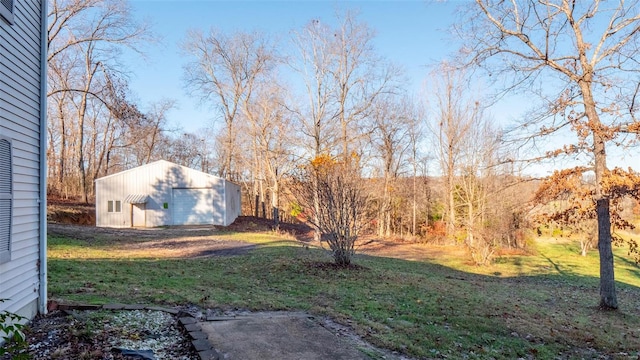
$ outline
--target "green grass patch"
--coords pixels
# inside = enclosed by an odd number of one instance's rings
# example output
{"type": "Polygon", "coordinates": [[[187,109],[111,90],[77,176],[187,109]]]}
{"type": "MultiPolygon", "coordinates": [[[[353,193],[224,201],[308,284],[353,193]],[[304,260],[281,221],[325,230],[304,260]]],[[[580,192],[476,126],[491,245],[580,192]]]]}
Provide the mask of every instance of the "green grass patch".
{"type": "Polygon", "coordinates": [[[231,233],[221,236],[263,245],[243,255],[200,259],[159,259],[122,256],[107,244],[92,244],[67,238],[50,238],[49,289],[51,298],[87,303],[195,304],[205,308],[265,310],[304,310],[313,314],[330,316],[336,321],[353,327],[357,333],[373,344],[420,358],[509,359],[522,358],[552,359],[560,354],[565,358],[589,358],[588,348],[613,356],[637,356],[640,348],[640,296],[638,268],[631,262],[621,260],[622,253],[616,253],[619,299],[622,309],[618,312],[601,312],[594,307],[598,304],[597,252],[582,258],[570,245],[550,242],[540,243],[536,255],[503,257],[492,267],[480,268],[465,265],[465,259],[443,260],[443,264],[358,255],[353,268],[337,269],[329,265],[331,258],[325,251],[304,248],[275,234],[231,233]]]}

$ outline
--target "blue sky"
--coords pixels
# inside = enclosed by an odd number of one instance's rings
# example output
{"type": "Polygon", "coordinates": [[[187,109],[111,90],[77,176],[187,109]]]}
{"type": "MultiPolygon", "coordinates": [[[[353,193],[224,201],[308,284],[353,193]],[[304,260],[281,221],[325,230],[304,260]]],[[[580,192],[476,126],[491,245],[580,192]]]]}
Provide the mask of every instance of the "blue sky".
{"type": "Polygon", "coordinates": [[[360,12],[359,19],[367,24],[376,31],[375,45],[381,55],[404,67],[411,82],[412,91],[418,92],[429,71],[426,65],[433,64],[446,57],[448,53],[455,50],[446,31],[454,17],[453,13],[458,2],[390,1],[351,1],[338,3],[330,1],[159,1],[133,0],[131,3],[136,17],[152,22],[154,32],[163,38],[161,43],[149,45],[144,49],[147,56],[146,61],[134,55],[123,59],[131,74],[131,88],[140,100],[143,107],[162,98],[176,99],[179,108],[170,113],[169,119],[172,124],[181,126],[184,131],[193,132],[207,125],[214,117],[206,106],[200,106],[198,102],[187,95],[182,82],[182,67],[187,60],[180,53],[179,44],[184,38],[187,30],[195,28],[206,30],[213,27],[226,31],[248,31],[257,30],[281,39],[283,43],[289,39],[291,31],[300,29],[311,20],[316,18],[330,23],[334,21],[336,9],[354,9],[360,12]]]}
{"type": "MultiPolygon", "coordinates": [[[[140,20],[147,20],[152,24],[154,32],[162,38],[161,43],[148,45],[144,50],[147,55],[146,61],[130,54],[122,58],[131,73],[130,85],[144,109],[153,102],[163,99],[175,99],[178,107],[169,113],[168,120],[173,127],[180,127],[183,132],[195,132],[210,125],[215,117],[206,104],[201,106],[197,100],[187,95],[182,82],[183,65],[188,61],[181,55],[179,45],[189,29],[207,29],[214,27],[223,31],[260,31],[280,39],[283,44],[290,39],[291,31],[299,30],[312,19],[333,23],[337,9],[359,10],[359,20],[365,22],[376,31],[375,46],[381,55],[404,67],[411,83],[411,91],[419,95],[430,71],[428,67],[444,59],[457,49],[458,45],[449,30],[454,20],[456,7],[464,5],[463,1],[426,0],[386,1],[218,1],[209,0],[191,1],[173,1],[131,0],[134,14],[140,20]]],[[[489,111],[496,122],[504,125],[521,117],[532,103],[516,98],[505,99],[489,111]]],[[[632,166],[637,169],[640,159],[640,149],[620,151],[609,148],[609,166],[632,166]]],[[[547,175],[550,170],[566,167],[565,161],[536,167],[533,172],[537,175],[547,175]]]]}

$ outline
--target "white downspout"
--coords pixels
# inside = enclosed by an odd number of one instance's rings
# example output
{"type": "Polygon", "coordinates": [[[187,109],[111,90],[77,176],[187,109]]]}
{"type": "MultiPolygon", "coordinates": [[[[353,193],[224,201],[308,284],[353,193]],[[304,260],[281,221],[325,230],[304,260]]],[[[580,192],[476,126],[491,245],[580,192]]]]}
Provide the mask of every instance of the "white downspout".
{"type": "Polygon", "coordinates": [[[47,215],[47,160],[46,156],[47,140],[47,69],[48,19],[47,0],[41,0],[41,22],[40,37],[41,35],[40,54],[40,128],[40,169],[39,174],[40,178],[39,199],[39,222],[40,226],[39,231],[39,251],[40,255],[39,268],[39,292],[38,309],[40,314],[47,314],[47,308],[47,215]]]}

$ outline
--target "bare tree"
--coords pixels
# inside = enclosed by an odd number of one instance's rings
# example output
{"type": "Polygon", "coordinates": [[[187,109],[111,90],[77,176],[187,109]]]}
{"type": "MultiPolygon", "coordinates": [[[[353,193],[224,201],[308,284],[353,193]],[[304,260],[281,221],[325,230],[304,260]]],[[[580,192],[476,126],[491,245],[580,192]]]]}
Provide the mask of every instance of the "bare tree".
{"type": "Polygon", "coordinates": [[[240,32],[230,35],[212,29],[206,34],[199,30],[193,30],[188,33],[183,45],[184,52],[192,59],[184,68],[186,87],[190,93],[199,95],[204,102],[210,102],[215,105],[222,116],[225,125],[224,136],[224,146],[220,147],[223,162],[219,170],[219,175],[228,179],[234,179],[239,177],[238,172],[234,167],[234,157],[236,141],[236,133],[235,124],[244,103],[249,102],[252,97],[256,84],[274,65],[275,58],[272,46],[258,32],[248,33],[240,32]]]}
{"type": "MultiPolygon", "coordinates": [[[[337,15],[338,26],[333,28],[317,20],[313,20],[303,29],[295,34],[294,42],[298,51],[297,56],[293,56],[290,64],[302,77],[306,92],[306,102],[304,107],[293,109],[300,124],[302,134],[309,139],[310,143],[303,143],[302,147],[310,160],[328,154],[336,155],[340,154],[345,162],[353,155],[361,156],[362,142],[366,139],[370,129],[364,126],[364,122],[373,110],[376,99],[383,94],[394,92],[400,72],[376,53],[373,43],[374,33],[365,23],[359,22],[354,14],[337,15]]],[[[320,213],[316,200],[315,213],[320,213]]],[[[316,229],[316,240],[319,236],[319,229],[316,229]]],[[[320,219],[314,219],[314,223],[318,223],[320,219]]]]}
{"type": "Polygon", "coordinates": [[[328,36],[331,32],[330,28],[318,20],[313,20],[304,28],[295,34],[293,41],[298,52],[292,59],[290,64],[300,75],[304,84],[307,98],[299,103],[307,105],[292,109],[296,114],[296,119],[300,125],[300,132],[310,140],[311,144],[302,147],[306,150],[309,158],[314,158],[324,153],[330,153],[335,140],[333,124],[330,120],[332,115],[335,111],[334,90],[330,69],[333,65],[333,60],[331,40],[328,36]]]}
{"type": "Polygon", "coordinates": [[[447,227],[447,234],[450,238],[454,235],[457,224],[456,217],[455,190],[456,177],[463,166],[462,161],[465,143],[471,135],[472,130],[479,118],[480,110],[478,100],[469,96],[470,91],[467,86],[465,71],[457,69],[447,63],[443,63],[432,73],[433,83],[433,97],[435,102],[432,106],[435,112],[428,125],[434,137],[437,154],[445,184],[445,212],[444,216],[447,227]]]}
{"type": "MultiPolygon", "coordinates": [[[[305,146],[305,141],[301,146],[307,154],[307,158],[312,159],[331,152],[335,139],[334,131],[335,125],[330,120],[335,111],[334,90],[330,68],[333,66],[333,57],[331,49],[331,39],[327,35],[331,33],[331,29],[318,20],[314,19],[303,29],[295,35],[293,40],[299,53],[292,58],[291,65],[301,76],[306,90],[306,107],[292,109],[296,115],[296,119],[300,125],[300,132],[310,140],[311,144],[305,146]]],[[[320,213],[320,205],[317,193],[313,200],[314,216],[320,213]]],[[[314,239],[320,241],[321,230],[316,226],[314,233],[314,239]]],[[[312,180],[311,185],[317,191],[318,184],[312,180]]],[[[314,218],[312,223],[316,224],[320,222],[320,218],[314,218]]]]}
{"type": "Polygon", "coordinates": [[[181,165],[192,168],[201,168],[203,171],[208,169],[206,169],[208,157],[204,151],[206,142],[200,133],[180,133],[169,139],[166,139],[166,145],[163,152],[163,158],[181,165]]]}
{"type": "Polygon", "coordinates": [[[162,150],[158,145],[161,141],[163,137],[163,131],[168,130],[167,117],[167,113],[175,108],[175,100],[165,99],[152,104],[147,112],[138,116],[130,116],[128,120],[129,131],[124,135],[130,152],[135,156],[136,167],[162,158],[162,150]]]}
{"type": "MultiPolygon", "coordinates": [[[[248,129],[244,133],[250,139],[247,139],[253,149],[253,176],[257,183],[255,191],[263,202],[265,197],[263,183],[264,182],[270,193],[271,211],[271,216],[277,227],[279,222],[280,192],[282,177],[291,170],[291,160],[293,137],[291,130],[292,124],[290,113],[286,109],[283,97],[286,91],[278,82],[275,76],[260,84],[256,91],[256,95],[253,101],[245,103],[243,109],[247,120],[244,126],[248,129]]],[[[256,214],[259,206],[256,204],[256,214]]]]}
{"type": "Polygon", "coordinates": [[[109,73],[122,73],[117,60],[123,46],[136,51],[140,50],[140,43],[152,40],[147,24],[137,22],[132,18],[128,3],[124,0],[52,0],[49,7],[48,22],[48,60],[49,66],[48,97],[53,100],[48,110],[51,125],[49,130],[52,144],[57,147],[57,155],[53,152],[49,153],[51,161],[57,157],[56,168],[58,187],[73,180],[78,183],[78,189],[83,201],[87,201],[92,188],[91,174],[99,171],[90,169],[102,163],[93,155],[97,148],[97,135],[103,131],[95,127],[99,124],[107,123],[98,118],[110,115],[107,89],[109,73]]]}
{"type": "Polygon", "coordinates": [[[323,239],[328,245],[336,264],[340,266],[348,266],[351,262],[359,234],[366,222],[364,218],[367,201],[367,198],[363,189],[364,184],[359,173],[359,166],[356,159],[351,159],[346,163],[333,159],[328,156],[319,156],[310,163],[299,176],[293,190],[297,200],[303,207],[308,215],[308,219],[324,234],[323,239]],[[308,186],[312,183],[316,183],[316,187],[308,186]]]}
{"type": "MultiPolygon", "coordinates": [[[[421,150],[425,138],[424,134],[425,128],[424,129],[425,122],[424,113],[422,108],[419,108],[414,105],[414,119],[408,133],[409,141],[410,160],[412,173],[412,197],[411,201],[412,205],[412,211],[411,232],[414,237],[418,234],[417,230],[418,200],[418,177],[419,173],[422,169],[426,170],[426,166],[421,166],[421,163],[427,161],[421,150]]],[[[429,227],[429,212],[427,209],[426,216],[425,227],[429,227]]],[[[430,208],[429,199],[426,199],[426,209],[430,208]]],[[[427,187],[427,180],[423,184],[427,187]]],[[[421,175],[426,175],[426,172],[421,175]]]]}
{"type": "MultiPolygon", "coordinates": [[[[64,184],[68,171],[68,156],[69,147],[68,143],[70,139],[69,130],[71,123],[71,99],[72,93],[68,92],[59,92],[48,97],[48,119],[49,145],[48,152],[49,184],[57,188],[58,192],[63,193],[67,198],[69,194],[68,189],[64,184]]],[[[48,84],[49,88],[57,88],[59,89],[72,87],[69,83],[73,77],[72,72],[76,69],[73,57],[61,58],[66,54],[63,54],[57,58],[49,61],[48,66],[48,84]]]]}
{"type": "MultiPolygon", "coordinates": [[[[48,19],[48,62],[73,48],[84,48],[87,43],[107,43],[115,46],[102,49],[112,57],[120,52],[117,46],[123,46],[139,52],[141,48],[139,43],[153,40],[148,24],[136,22],[132,17],[130,6],[126,0],[50,0],[48,19]]],[[[62,89],[67,91],[72,89],[62,89]]]]}
{"type": "Polygon", "coordinates": [[[615,310],[618,306],[615,288],[613,258],[611,243],[610,194],[606,193],[603,183],[607,171],[607,144],[615,144],[626,133],[640,131],[640,123],[635,119],[638,88],[637,81],[639,49],[637,45],[640,34],[640,7],[637,1],[619,1],[615,2],[552,0],[511,2],[487,0],[476,0],[475,5],[467,7],[469,13],[459,27],[460,33],[467,40],[462,52],[470,57],[472,63],[485,66],[494,77],[508,84],[507,89],[534,89],[551,100],[546,111],[539,112],[540,117],[527,119],[525,132],[530,140],[537,135],[547,137],[571,129],[577,141],[547,155],[584,153],[590,156],[589,169],[596,175],[593,195],[598,223],[598,245],[600,256],[600,308],[615,310]]]}
{"type": "Polygon", "coordinates": [[[375,157],[380,160],[383,180],[378,212],[378,236],[391,236],[391,228],[392,197],[395,189],[400,186],[396,182],[402,170],[408,163],[411,149],[410,134],[417,125],[417,119],[412,110],[412,106],[407,98],[398,98],[388,97],[384,100],[378,101],[371,117],[374,125],[371,142],[375,157]]]}
{"type": "Polygon", "coordinates": [[[100,67],[100,62],[94,59],[95,43],[88,42],[84,54],[84,64],[83,85],[79,94],[79,98],[75,103],[76,109],[77,131],[76,133],[77,137],[75,145],[75,152],[77,155],[77,161],[80,178],[80,185],[82,192],[82,202],[88,202],[88,192],[90,191],[87,180],[87,172],[85,168],[86,161],[84,152],[85,138],[85,123],[90,91],[95,85],[94,80],[100,67]]]}
{"type": "Polygon", "coordinates": [[[498,193],[492,193],[491,183],[499,180],[494,167],[498,160],[497,156],[500,143],[499,133],[480,109],[473,114],[468,132],[462,140],[463,142],[459,172],[455,180],[454,195],[459,216],[459,222],[464,232],[466,245],[475,263],[479,265],[484,265],[490,262],[499,243],[496,234],[491,231],[493,226],[497,221],[489,217],[489,207],[497,208],[502,205],[497,201],[490,201],[490,196],[498,193]]]}
{"type": "Polygon", "coordinates": [[[363,133],[363,122],[373,111],[375,102],[383,95],[397,92],[398,81],[401,74],[400,70],[377,54],[373,46],[374,32],[366,24],[357,20],[356,14],[347,12],[342,16],[338,14],[337,19],[340,24],[337,29],[333,29],[332,34],[325,34],[330,40],[333,62],[329,71],[331,75],[336,105],[332,117],[339,123],[341,150],[342,156],[346,159],[361,148],[358,143],[365,139],[367,134],[363,133]]]}

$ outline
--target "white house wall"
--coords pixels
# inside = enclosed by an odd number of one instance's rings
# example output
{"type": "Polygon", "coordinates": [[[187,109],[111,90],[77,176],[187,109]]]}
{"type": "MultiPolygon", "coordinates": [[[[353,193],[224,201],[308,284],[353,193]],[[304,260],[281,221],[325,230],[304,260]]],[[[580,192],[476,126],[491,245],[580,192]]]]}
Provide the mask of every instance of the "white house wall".
{"type": "Polygon", "coordinates": [[[241,199],[240,186],[234,183],[225,180],[225,187],[224,191],[225,197],[225,206],[226,212],[225,216],[224,225],[227,226],[234,222],[240,214],[241,210],[241,199]]]}
{"type": "Polygon", "coordinates": [[[172,215],[174,208],[172,197],[173,189],[203,189],[208,188],[213,190],[213,224],[224,224],[225,215],[224,210],[224,180],[220,178],[162,160],[96,180],[96,225],[107,227],[131,227],[131,205],[124,202],[127,195],[149,195],[146,205],[146,227],[154,227],[174,224],[172,215]],[[122,209],[121,213],[113,212],[108,212],[108,200],[121,201],[122,209]],[[166,202],[168,207],[163,207],[166,202]]]}
{"type": "Polygon", "coordinates": [[[15,1],[15,10],[14,25],[9,25],[0,18],[0,136],[11,139],[13,155],[13,211],[11,239],[11,260],[0,264],[0,298],[11,300],[0,304],[0,311],[7,310],[31,318],[36,314],[38,297],[40,288],[39,275],[39,236],[40,222],[39,204],[40,168],[45,165],[40,163],[40,139],[41,107],[40,27],[42,2],[33,0],[15,1]]]}

